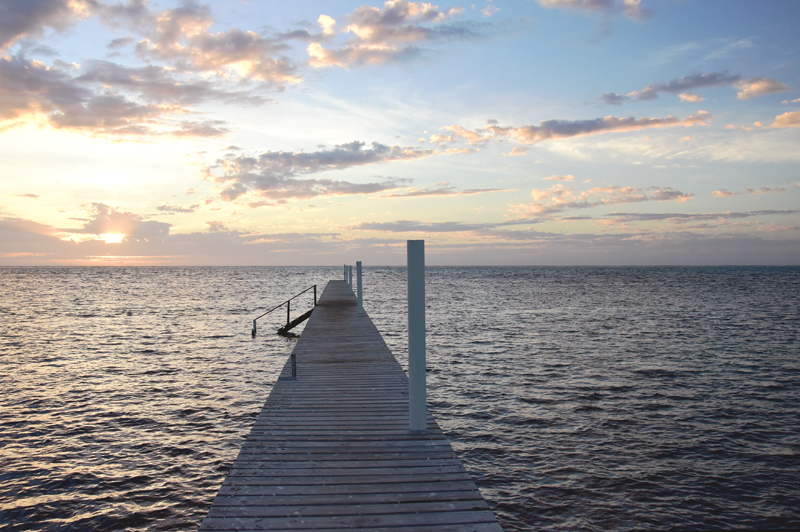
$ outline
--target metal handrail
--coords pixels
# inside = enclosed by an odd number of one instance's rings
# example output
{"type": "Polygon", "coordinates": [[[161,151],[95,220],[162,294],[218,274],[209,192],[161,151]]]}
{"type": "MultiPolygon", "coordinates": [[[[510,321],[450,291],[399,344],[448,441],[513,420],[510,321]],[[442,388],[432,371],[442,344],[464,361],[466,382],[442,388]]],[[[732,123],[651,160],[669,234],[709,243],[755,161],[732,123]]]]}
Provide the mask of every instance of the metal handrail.
{"type": "Polygon", "coordinates": [[[317,304],[317,292],[316,290],[317,286],[316,284],[299,293],[287,300],[267,311],[253,320],[252,336],[255,336],[257,332],[257,326],[256,324],[257,320],[276,310],[284,305],[287,305],[287,326],[290,322],[290,307],[291,301],[302,295],[308,291],[313,289],[314,299],[314,308],[317,304]]]}

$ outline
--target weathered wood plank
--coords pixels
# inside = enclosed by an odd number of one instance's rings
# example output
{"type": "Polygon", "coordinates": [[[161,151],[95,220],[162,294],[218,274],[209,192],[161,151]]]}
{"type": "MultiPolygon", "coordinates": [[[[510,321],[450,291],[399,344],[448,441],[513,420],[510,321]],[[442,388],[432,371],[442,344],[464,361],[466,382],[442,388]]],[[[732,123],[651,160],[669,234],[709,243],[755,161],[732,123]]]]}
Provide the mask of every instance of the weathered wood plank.
{"type": "Polygon", "coordinates": [[[498,525],[494,530],[502,530],[497,523],[495,518],[491,511],[444,511],[428,513],[396,513],[380,515],[347,515],[299,517],[207,517],[203,522],[201,529],[212,530],[231,528],[238,530],[265,530],[278,529],[301,530],[315,529],[323,527],[336,528],[391,527],[396,530],[402,526],[408,526],[425,527],[437,524],[470,524],[485,523],[498,525]]]}
{"type": "MultiPolygon", "coordinates": [[[[215,507],[232,506],[272,506],[281,507],[313,505],[330,505],[353,504],[356,495],[335,493],[335,494],[316,495],[302,494],[285,496],[281,495],[242,495],[220,496],[216,502],[215,507]]],[[[358,504],[397,503],[428,502],[433,501],[480,501],[486,504],[478,491],[461,491],[421,492],[415,491],[408,493],[358,493],[358,504]]]]}
{"type": "MultiPolygon", "coordinates": [[[[502,531],[491,511],[432,416],[427,414],[427,433],[411,434],[408,425],[408,379],[366,313],[358,313],[353,294],[341,280],[329,282],[294,350],[297,363],[297,379],[277,381],[203,523],[200,530],[375,530],[463,532],[502,531]]],[[[283,377],[290,375],[289,361],[280,372],[283,377]]]]}

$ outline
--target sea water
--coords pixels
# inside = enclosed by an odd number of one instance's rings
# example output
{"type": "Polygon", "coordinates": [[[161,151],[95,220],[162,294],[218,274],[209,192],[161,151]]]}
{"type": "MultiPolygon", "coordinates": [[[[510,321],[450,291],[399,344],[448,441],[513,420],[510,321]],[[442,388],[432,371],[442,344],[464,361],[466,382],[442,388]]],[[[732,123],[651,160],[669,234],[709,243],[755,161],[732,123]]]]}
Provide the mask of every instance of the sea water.
{"type": "MultiPolygon", "coordinates": [[[[432,412],[506,530],[696,530],[800,527],[800,267],[542,268],[429,268],[427,269],[428,401],[432,412]]],[[[341,267],[321,268],[127,268],[30,268],[0,268],[0,530],[195,530],[204,516],[295,342],[273,334],[286,320],[285,306],[259,320],[259,333],[251,337],[252,318],[316,283],[321,292],[327,280],[341,278],[341,267]]],[[[364,306],[402,366],[406,367],[406,269],[364,267],[364,306]]],[[[310,291],[292,302],[292,318],[314,304],[310,291]]]]}

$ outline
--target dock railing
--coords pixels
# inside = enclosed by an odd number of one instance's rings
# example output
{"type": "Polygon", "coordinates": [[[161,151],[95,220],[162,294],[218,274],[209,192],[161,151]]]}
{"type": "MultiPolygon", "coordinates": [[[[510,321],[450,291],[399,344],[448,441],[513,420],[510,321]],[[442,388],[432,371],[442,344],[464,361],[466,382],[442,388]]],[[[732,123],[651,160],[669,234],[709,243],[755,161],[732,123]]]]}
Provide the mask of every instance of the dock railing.
{"type": "Polygon", "coordinates": [[[286,325],[280,328],[276,333],[286,336],[288,331],[295,327],[310,317],[313,308],[300,316],[294,320],[291,320],[291,301],[313,289],[314,307],[317,305],[317,286],[316,284],[312,286],[270,309],[254,319],[252,329],[252,336],[255,337],[257,333],[257,320],[286,305],[287,318],[286,325]]]}

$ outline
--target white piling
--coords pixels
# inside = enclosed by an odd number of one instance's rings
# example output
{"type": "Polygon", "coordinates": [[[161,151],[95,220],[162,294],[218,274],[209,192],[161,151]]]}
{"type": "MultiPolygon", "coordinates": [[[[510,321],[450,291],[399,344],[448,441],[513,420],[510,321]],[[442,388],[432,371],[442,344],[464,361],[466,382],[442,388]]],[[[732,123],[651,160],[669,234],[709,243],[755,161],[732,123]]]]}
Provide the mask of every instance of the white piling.
{"type": "Polygon", "coordinates": [[[426,365],[425,278],[424,240],[407,240],[408,305],[408,344],[409,386],[409,420],[410,430],[416,432],[425,432],[427,425],[426,390],[426,365]]]}
{"type": "Polygon", "coordinates": [[[358,312],[361,313],[363,312],[363,304],[362,281],[362,262],[358,260],[356,264],[357,274],[357,288],[358,312]]]}

